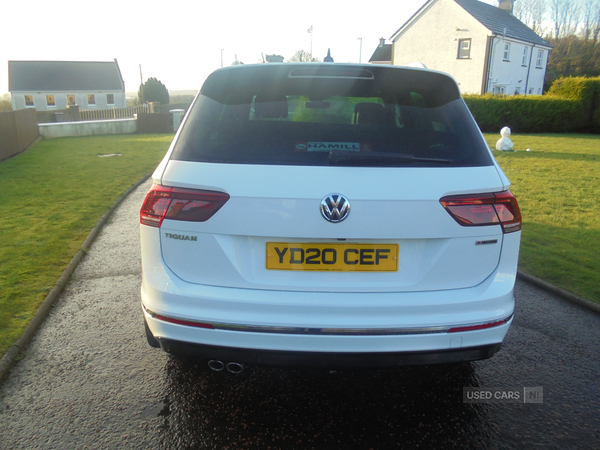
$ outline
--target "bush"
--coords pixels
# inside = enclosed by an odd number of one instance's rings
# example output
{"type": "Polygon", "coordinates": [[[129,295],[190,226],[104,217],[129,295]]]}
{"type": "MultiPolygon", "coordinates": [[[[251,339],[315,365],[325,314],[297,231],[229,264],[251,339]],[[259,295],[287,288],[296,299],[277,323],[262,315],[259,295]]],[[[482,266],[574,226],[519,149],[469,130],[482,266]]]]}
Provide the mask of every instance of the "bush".
{"type": "Polygon", "coordinates": [[[554,95],[580,102],[584,116],[587,121],[585,125],[588,131],[595,133],[600,133],[600,78],[570,77],[557,79],[552,85],[549,91],[549,95],[554,95]]]}
{"type": "Polygon", "coordinates": [[[560,132],[585,132],[600,133],[600,78],[579,78],[561,78],[556,80],[551,87],[547,95],[541,96],[496,96],[491,94],[481,95],[467,95],[463,97],[482,131],[498,133],[502,127],[509,126],[514,132],[525,133],[560,132]]]}
{"type": "Polygon", "coordinates": [[[557,132],[569,132],[581,128],[581,108],[579,102],[550,96],[496,96],[488,94],[481,96],[473,95],[465,96],[464,100],[475,118],[481,130],[485,132],[498,132],[505,126],[509,126],[513,132],[526,133],[557,132]]]}

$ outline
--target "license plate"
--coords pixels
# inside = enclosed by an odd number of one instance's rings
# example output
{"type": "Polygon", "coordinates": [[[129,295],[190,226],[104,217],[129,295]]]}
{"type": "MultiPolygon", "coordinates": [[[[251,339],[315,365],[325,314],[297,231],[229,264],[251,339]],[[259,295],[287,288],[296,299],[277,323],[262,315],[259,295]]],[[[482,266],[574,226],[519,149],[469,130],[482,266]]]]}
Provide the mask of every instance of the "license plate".
{"type": "Polygon", "coordinates": [[[295,243],[267,242],[266,247],[266,269],[272,270],[323,271],[362,272],[393,272],[398,270],[398,258],[399,248],[398,244],[364,244],[342,243],[295,243]]]}

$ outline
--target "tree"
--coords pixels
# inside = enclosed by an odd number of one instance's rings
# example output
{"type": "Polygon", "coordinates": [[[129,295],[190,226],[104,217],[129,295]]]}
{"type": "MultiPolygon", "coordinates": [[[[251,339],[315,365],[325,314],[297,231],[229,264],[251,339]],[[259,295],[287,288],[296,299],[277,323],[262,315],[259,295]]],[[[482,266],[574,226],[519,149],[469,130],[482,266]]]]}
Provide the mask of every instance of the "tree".
{"type": "Polygon", "coordinates": [[[159,102],[162,104],[169,104],[169,94],[167,88],[160,81],[155,78],[149,78],[144,84],[140,86],[138,93],[139,98],[141,103],[148,102],[159,102]]]}
{"type": "Polygon", "coordinates": [[[546,0],[530,0],[526,2],[522,1],[515,1],[513,13],[518,19],[528,26],[535,32],[540,35],[544,32],[542,24],[545,18],[546,8],[546,0]]]}
{"type": "Polygon", "coordinates": [[[600,28],[600,0],[585,0],[583,6],[583,28],[582,33],[585,41],[588,41],[591,37],[595,43],[598,36],[598,32],[600,28]]]}
{"type": "Polygon", "coordinates": [[[556,39],[568,36],[576,33],[581,20],[580,5],[573,0],[551,0],[551,20],[554,30],[554,38],[556,39]]]}
{"type": "Polygon", "coordinates": [[[9,94],[6,94],[0,97],[0,111],[12,111],[12,102],[9,94]]]}
{"type": "Polygon", "coordinates": [[[303,50],[299,50],[287,61],[290,62],[320,62],[317,58],[313,58],[312,54],[303,50]]]}
{"type": "Polygon", "coordinates": [[[556,76],[587,76],[594,77],[600,75],[600,44],[584,38],[581,38],[572,35],[551,41],[554,47],[550,55],[550,59],[548,65],[548,72],[556,76]]]}

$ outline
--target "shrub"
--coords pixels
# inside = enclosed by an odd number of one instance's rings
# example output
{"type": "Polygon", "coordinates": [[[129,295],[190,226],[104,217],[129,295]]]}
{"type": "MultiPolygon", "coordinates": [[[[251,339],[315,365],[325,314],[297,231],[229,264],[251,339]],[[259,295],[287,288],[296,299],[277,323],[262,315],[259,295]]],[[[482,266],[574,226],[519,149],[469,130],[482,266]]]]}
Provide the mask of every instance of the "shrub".
{"type": "Polygon", "coordinates": [[[513,131],[522,133],[561,132],[585,132],[600,133],[600,78],[569,77],[555,80],[547,95],[541,96],[497,96],[489,94],[483,95],[467,95],[463,97],[482,131],[489,132],[499,132],[502,127],[509,126],[513,131]]]}
{"type": "Polygon", "coordinates": [[[465,96],[464,99],[476,120],[481,130],[485,132],[499,132],[502,127],[509,126],[512,131],[521,133],[568,132],[581,128],[581,108],[579,102],[550,96],[496,96],[488,94],[483,96],[473,95],[465,96]]]}

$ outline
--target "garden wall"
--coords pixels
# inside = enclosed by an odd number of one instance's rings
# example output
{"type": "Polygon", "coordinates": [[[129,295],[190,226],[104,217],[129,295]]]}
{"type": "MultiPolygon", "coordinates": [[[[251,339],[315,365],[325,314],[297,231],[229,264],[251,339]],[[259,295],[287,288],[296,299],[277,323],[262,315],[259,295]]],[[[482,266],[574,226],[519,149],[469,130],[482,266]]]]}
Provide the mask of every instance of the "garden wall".
{"type": "Polygon", "coordinates": [[[95,121],[87,121],[39,124],[39,131],[42,136],[50,138],[78,136],[106,135],[127,134],[131,134],[137,132],[137,120],[135,119],[123,119],[95,121]]]}

